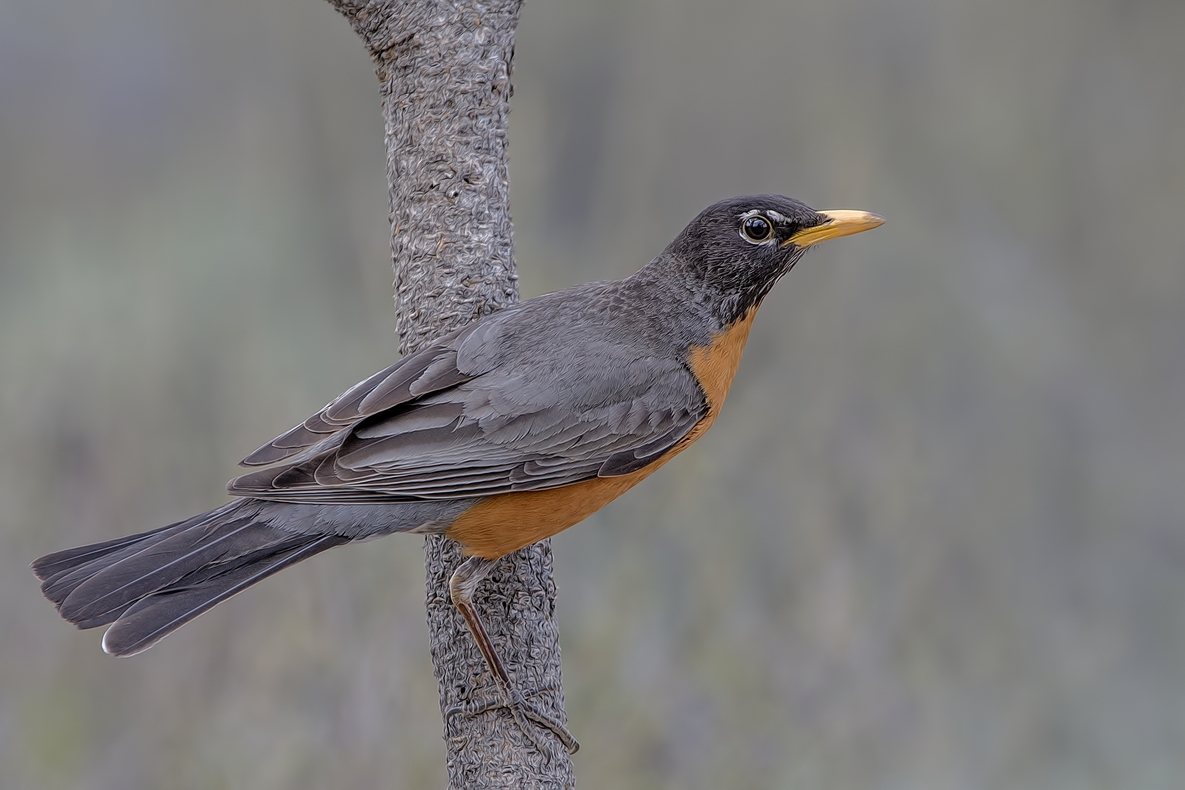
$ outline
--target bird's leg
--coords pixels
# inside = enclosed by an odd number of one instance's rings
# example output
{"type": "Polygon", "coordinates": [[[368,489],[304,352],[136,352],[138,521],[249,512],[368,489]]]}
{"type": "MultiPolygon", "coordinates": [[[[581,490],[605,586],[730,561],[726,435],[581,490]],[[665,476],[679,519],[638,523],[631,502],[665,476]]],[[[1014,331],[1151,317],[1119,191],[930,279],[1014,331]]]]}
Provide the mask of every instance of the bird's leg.
{"type": "Polygon", "coordinates": [[[495,681],[501,700],[494,705],[465,706],[451,709],[448,714],[463,713],[474,715],[496,707],[507,707],[522,730],[543,754],[549,754],[549,748],[542,744],[530,722],[540,725],[553,733],[570,753],[575,753],[580,746],[563,724],[550,715],[544,713],[527,701],[526,696],[513,684],[484,627],[472,599],[475,589],[497,563],[497,559],[488,559],[474,556],[462,563],[452,575],[449,583],[451,599],[462,615],[495,681]]]}

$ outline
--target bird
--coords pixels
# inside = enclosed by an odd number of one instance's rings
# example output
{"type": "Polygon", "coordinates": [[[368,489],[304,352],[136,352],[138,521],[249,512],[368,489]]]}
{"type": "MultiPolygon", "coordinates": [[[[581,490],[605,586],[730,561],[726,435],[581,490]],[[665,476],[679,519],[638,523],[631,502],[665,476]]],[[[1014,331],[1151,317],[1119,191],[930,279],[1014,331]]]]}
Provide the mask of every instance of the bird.
{"type": "Polygon", "coordinates": [[[577,524],[660,468],[704,434],[716,420],[736,373],[756,312],[771,288],[817,243],[879,227],[884,219],[863,211],[818,210],[781,195],[750,195],[718,201],[697,215],[656,258],[625,279],[587,283],[526,300],[481,317],[427,344],[345,391],[320,411],[242,459],[250,470],[227,483],[231,501],[213,510],[151,531],[49,554],[31,563],[43,591],[64,619],[83,629],[108,625],[101,647],[117,657],[137,654],[219,603],[280,570],[336,546],[392,533],[442,534],[460,544],[466,557],[450,578],[450,595],[481,651],[504,704],[530,736],[529,721],[551,730],[571,752],[579,746],[562,724],[533,707],[508,674],[473,602],[474,589],[502,557],[577,524]]]}

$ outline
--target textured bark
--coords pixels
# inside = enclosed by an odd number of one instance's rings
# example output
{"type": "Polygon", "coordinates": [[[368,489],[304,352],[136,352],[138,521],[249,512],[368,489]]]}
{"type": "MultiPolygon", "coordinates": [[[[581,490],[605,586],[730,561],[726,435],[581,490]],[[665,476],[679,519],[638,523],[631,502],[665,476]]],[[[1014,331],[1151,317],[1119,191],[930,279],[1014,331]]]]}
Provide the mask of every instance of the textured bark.
{"type": "MultiPolygon", "coordinates": [[[[331,1],[360,35],[377,66],[385,122],[397,325],[403,354],[479,316],[517,300],[507,168],[507,139],[511,61],[521,0],[497,0],[467,4],[435,0],[372,2],[331,1]]],[[[474,716],[446,714],[452,707],[495,699],[494,683],[448,592],[448,578],[461,560],[457,545],[443,537],[428,537],[426,558],[428,622],[445,726],[450,788],[554,788],[575,786],[571,762],[557,740],[552,755],[540,754],[503,708],[474,716]]],[[[480,588],[476,602],[512,677],[540,708],[564,720],[558,628],[554,615],[554,585],[548,540],[505,558],[480,588]]]]}

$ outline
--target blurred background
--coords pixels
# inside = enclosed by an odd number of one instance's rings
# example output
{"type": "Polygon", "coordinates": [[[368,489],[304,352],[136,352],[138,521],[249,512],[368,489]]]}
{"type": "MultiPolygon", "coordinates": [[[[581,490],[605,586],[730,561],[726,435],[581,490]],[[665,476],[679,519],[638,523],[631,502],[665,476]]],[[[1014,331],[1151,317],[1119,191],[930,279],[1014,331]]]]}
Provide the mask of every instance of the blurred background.
{"type": "MultiPolygon", "coordinates": [[[[884,228],[816,250],[768,298],[717,430],[645,484],[555,542],[567,701],[584,788],[1179,788],[1185,780],[1185,42],[1185,5],[1177,0],[550,0],[525,7],[518,40],[510,151],[517,250],[524,298],[586,280],[625,276],[655,255],[700,208],[731,194],[781,191],[823,208],[870,209],[889,218],[884,228]]],[[[220,504],[237,460],[395,357],[381,116],[372,66],[346,23],[321,1],[20,3],[0,0],[0,779],[5,788],[437,788],[445,784],[436,687],[428,658],[419,538],[394,538],[320,556],[221,606],[141,657],[120,661],[101,654],[99,632],[74,632],[41,597],[27,563],[42,553],[147,529],[220,504]]]]}

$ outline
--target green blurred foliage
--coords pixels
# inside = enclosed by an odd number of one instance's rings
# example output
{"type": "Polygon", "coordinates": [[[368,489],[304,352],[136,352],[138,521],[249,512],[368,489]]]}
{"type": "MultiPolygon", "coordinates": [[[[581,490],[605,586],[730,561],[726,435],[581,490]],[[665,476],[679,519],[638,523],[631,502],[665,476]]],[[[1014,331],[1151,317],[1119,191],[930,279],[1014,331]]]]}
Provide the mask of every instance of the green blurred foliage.
{"type": "MultiPolygon", "coordinates": [[[[701,208],[726,195],[775,190],[822,207],[872,209],[890,220],[882,229],[814,251],[767,300],[727,408],[711,435],[637,490],[555,541],[567,697],[582,786],[602,788],[1177,788],[1185,774],[1185,116],[1185,5],[1176,0],[550,1],[527,4],[518,41],[511,134],[513,195],[523,295],[629,273],[650,258],[701,208]]],[[[74,633],[40,597],[26,563],[41,553],[149,528],[216,505],[235,461],[394,357],[383,148],[375,75],[347,25],[322,2],[62,3],[0,3],[0,782],[6,788],[434,788],[445,782],[435,685],[427,655],[418,539],[394,538],[325,554],[218,608],[144,655],[125,661],[102,656],[97,632],[74,633]]]]}

